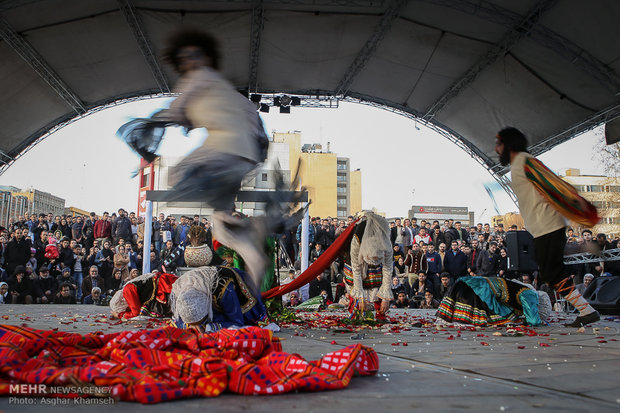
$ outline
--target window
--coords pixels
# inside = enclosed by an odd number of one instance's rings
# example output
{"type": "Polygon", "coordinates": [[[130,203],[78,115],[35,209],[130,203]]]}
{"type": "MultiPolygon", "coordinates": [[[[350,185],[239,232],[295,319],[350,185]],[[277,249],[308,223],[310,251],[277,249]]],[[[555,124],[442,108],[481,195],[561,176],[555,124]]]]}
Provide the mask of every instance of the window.
{"type": "Polygon", "coordinates": [[[338,187],[337,188],[337,192],[340,194],[346,194],[347,192],[346,187],[340,186],[338,187]]]}
{"type": "Polygon", "coordinates": [[[343,182],[346,181],[346,176],[344,175],[337,175],[337,181],[343,182]]]}
{"type": "Polygon", "coordinates": [[[594,206],[598,209],[604,208],[604,201],[591,201],[594,206]]]}
{"type": "Polygon", "coordinates": [[[347,167],[345,163],[338,163],[337,166],[337,170],[342,171],[346,171],[347,169],[347,167]]]}
{"type": "Polygon", "coordinates": [[[607,186],[606,189],[607,192],[613,192],[617,193],[620,192],[620,186],[616,186],[610,185],[611,186],[607,186]]]}
{"type": "Polygon", "coordinates": [[[266,173],[262,173],[261,176],[261,181],[266,182],[268,179],[268,174],[266,173]]]}
{"type": "Polygon", "coordinates": [[[582,185],[575,185],[575,189],[579,192],[586,192],[586,186],[582,185]]]}
{"type": "Polygon", "coordinates": [[[588,185],[587,188],[587,192],[603,192],[603,186],[601,185],[588,185]]]}
{"type": "Polygon", "coordinates": [[[150,174],[144,174],[142,177],[141,182],[141,187],[146,187],[150,186],[150,174]]]}
{"type": "Polygon", "coordinates": [[[345,210],[338,210],[337,212],[337,216],[340,217],[346,217],[347,215],[345,210]]]}
{"type": "Polygon", "coordinates": [[[340,206],[346,206],[347,204],[347,200],[344,198],[340,198],[337,200],[337,204],[340,206]]]}

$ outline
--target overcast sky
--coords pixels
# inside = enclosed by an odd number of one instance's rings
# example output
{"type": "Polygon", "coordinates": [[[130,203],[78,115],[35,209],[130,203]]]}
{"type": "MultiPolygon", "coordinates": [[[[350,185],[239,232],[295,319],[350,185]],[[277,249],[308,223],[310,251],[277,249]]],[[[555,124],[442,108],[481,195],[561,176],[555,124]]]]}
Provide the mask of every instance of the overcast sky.
{"type": "MultiPolygon", "coordinates": [[[[504,213],[518,210],[484,168],[448,140],[419,124],[416,130],[413,121],[387,111],[353,103],[341,103],[339,109],[292,108],[290,116],[273,111],[263,116],[267,130],[282,132],[297,130],[302,132],[302,143],[330,143],[332,151],[343,157],[349,157],[351,169],[362,169],[362,203],[364,209],[377,208],[389,217],[406,215],[411,205],[466,206],[475,211],[475,221],[489,221],[491,216],[496,214],[495,207],[483,186],[492,187],[499,212],[504,213]]],[[[66,199],[66,205],[99,212],[121,208],[136,210],[138,193],[137,179],[130,179],[131,174],[138,166],[138,157],[114,135],[119,126],[134,117],[147,116],[167,103],[167,99],[151,99],[117,106],[88,116],[51,135],[15,162],[0,178],[0,184],[26,188],[31,186],[66,199]]],[[[540,157],[555,172],[576,167],[589,174],[601,174],[601,169],[592,159],[592,148],[596,138],[592,131],[555,148],[540,157]]],[[[206,138],[205,131],[195,131],[187,138],[175,132],[168,133],[160,149],[163,155],[180,155],[189,152],[206,138]]]]}

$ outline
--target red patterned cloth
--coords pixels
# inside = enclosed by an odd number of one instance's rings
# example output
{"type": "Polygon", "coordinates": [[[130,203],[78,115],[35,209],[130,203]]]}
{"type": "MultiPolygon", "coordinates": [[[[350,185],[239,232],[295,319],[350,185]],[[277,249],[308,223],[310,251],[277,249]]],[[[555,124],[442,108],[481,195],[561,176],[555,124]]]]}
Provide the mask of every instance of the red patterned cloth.
{"type": "Polygon", "coordinates": [[[307,284],[313,280],[327,268],[340,254],[343,249],[350,247],[350,241],[353,236],[355,227],[359,219],[357,219],[348,226],[346,230],[342,232],[324,253],[301,274],[290,283],[278,286],[262,293],[263,300],[286,294],[307,284]]]}
{"type": "MultiPolygon", "coordinates": [[[[16,395],[9,385],[22,384],[44,384],[48,386],[87,386],[110,387],[110,396],[120,400],[152,403],[190,397],[214,397],[225,391],[247,395],[283,394],[292,391],[315,391],[341,389],[347,387],[353,375],[374,375],[379,370],[378,358],[374,350],[359,344],[351,345],[328,354],[317,361],[306,361],[298,355],[283,353],[280,341],[270,330],[252,327],[235,330],[221,330],[215,333],[205,334],[169,327],[152,330],[135,330],[112,334],[90,333],[85,335],[54,331],[38,330],[0,324],[0,395],[16,395]]],[[[79,394],[44,394],[48,396],[75,397],[79,394]]]]}

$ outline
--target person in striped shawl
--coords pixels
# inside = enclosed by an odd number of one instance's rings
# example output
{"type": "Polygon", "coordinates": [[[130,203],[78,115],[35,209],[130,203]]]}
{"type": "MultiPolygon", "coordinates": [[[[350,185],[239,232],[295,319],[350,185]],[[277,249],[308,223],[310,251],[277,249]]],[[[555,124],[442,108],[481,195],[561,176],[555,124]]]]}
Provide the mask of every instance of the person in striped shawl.
{"type": "Polygon", "coordinates": [[[599,218],[595,207],[579,195],[573,187],[561,179],[527,151],[527,140],[523,133],[515,128],[510,127],[502,130],[496,135],[495,149],[501,164],[505,166],[510,164],[513,190],[518,199],[520,211],[528,230],[534,238],[535,257],[539,267],[539,280],[554,288],[558,293],[563,295],[579,312],[578,317],[567,327],[580,327],[600,320],[600,315],[589,304],[575,288],[570,277],[565,272],[563,258],[566,241],[565,229],[566,225],[565,217],[588,227],[595,225],[599,218]]]}

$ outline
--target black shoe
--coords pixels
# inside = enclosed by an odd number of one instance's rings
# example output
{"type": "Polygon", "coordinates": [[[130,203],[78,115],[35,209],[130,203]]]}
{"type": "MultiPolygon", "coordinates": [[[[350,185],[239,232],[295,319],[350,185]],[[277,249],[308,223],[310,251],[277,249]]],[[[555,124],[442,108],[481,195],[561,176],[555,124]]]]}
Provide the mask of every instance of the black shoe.
{"type": "Polygon", "coordinates": [[[568,323],[564,325],[568,327],[573,327],[577,328],[596,322],[600,320],[600,314],[596,311],[593,312],[588,314],[584,316],[578,316],[572,323],[568,323]]]}

